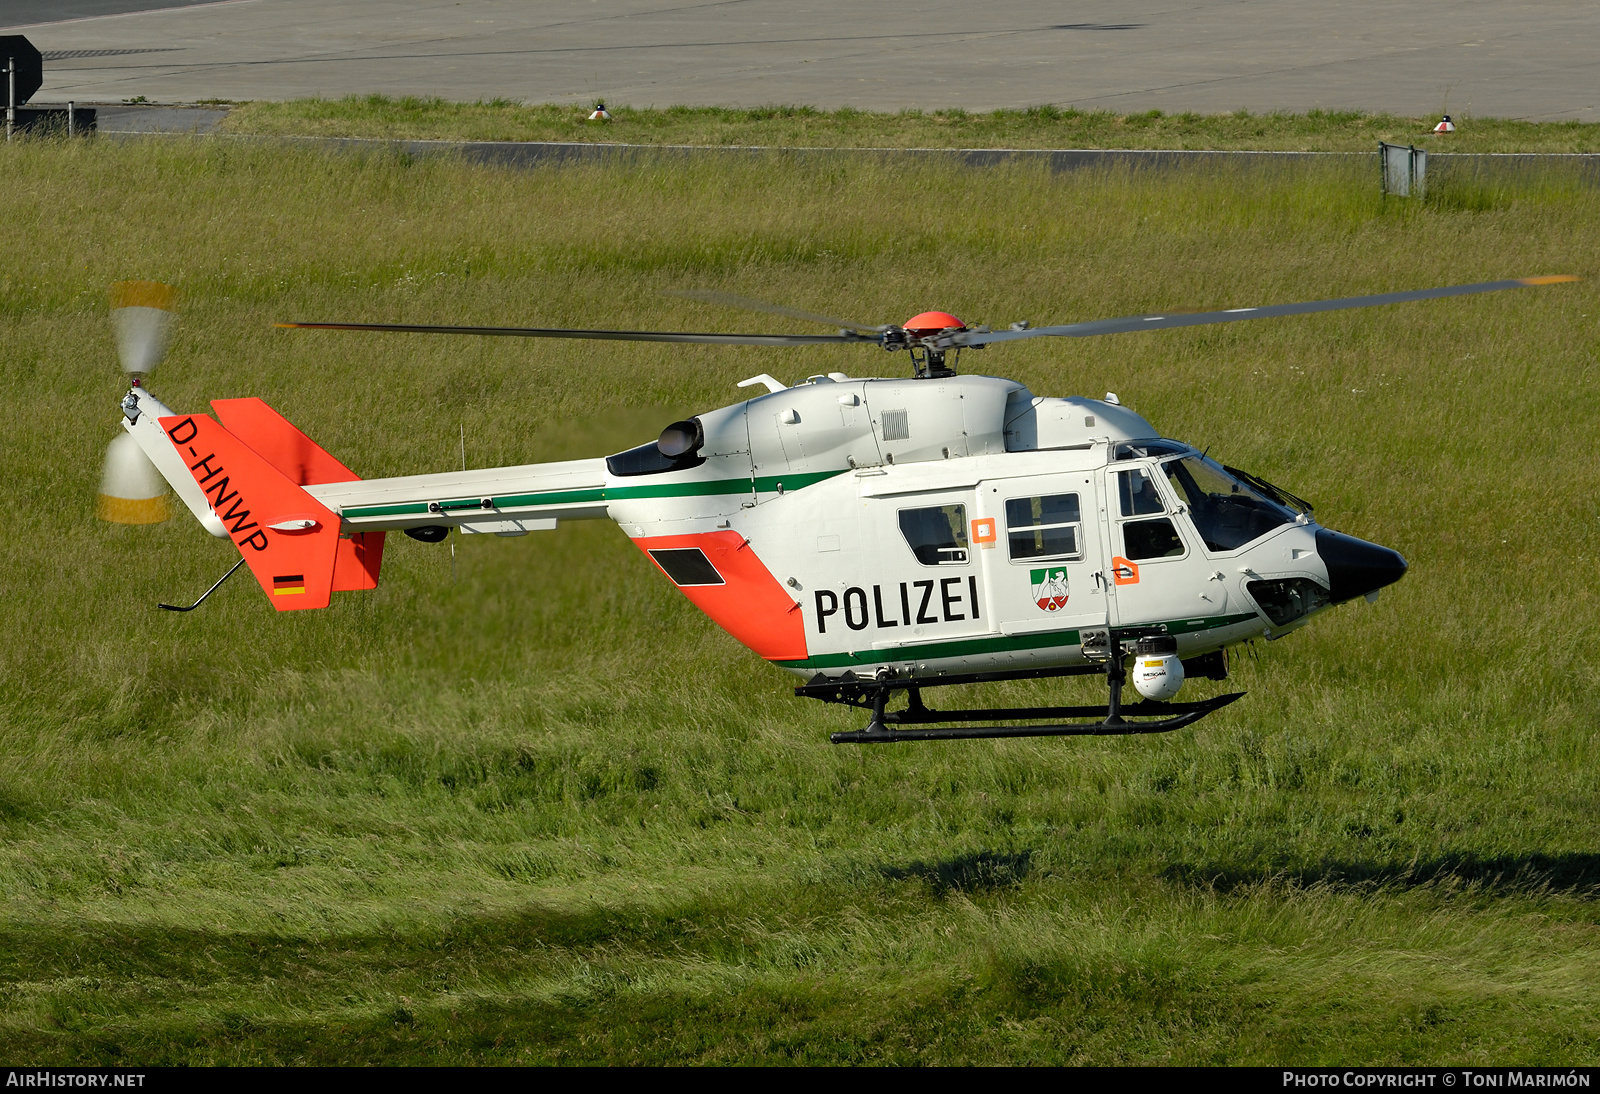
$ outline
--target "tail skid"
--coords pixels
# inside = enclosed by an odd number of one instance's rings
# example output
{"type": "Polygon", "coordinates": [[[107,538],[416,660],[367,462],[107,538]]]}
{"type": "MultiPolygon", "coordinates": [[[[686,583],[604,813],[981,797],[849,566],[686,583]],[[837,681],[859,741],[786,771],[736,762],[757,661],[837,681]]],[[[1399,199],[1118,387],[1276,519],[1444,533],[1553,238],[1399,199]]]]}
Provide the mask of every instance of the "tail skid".
{"type": "Polygon", "coordinates": [[[247,561],[241,556],[228,571],[204,592],[193,604],[186,606],[168,604],[163,602],[158,604],[160,609],[177,612],[187,612],[195,610],[247,561]]]}

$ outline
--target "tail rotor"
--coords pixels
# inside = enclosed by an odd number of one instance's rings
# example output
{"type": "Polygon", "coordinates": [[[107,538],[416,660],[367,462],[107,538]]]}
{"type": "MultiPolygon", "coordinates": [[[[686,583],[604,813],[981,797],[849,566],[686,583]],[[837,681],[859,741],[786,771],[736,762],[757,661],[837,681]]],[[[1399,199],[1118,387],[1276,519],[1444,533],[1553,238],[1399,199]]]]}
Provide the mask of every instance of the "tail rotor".
{"type": "MultiPolygon", "coordinates": [[[[175,312],[175,290],[169,285],[147,281],[123,281],[111,286],[111,317],[122,369],[130,378],[132,387],[140,387],[144,378],[162,361],[175,312]]],[[[123,432],[107,448],[97,506],[98,517],[106,521],[125,524],[151,524],[166,520],[170,514],[163,478],[133,436],[123,432]]]]}
{"type": "Polygon", "coordinates": [[[97,504],[97,515],[104,521],[134,525],[159,523],[169,518],[170,512],[166,496],[166,484],[153,464],[132,435],[124,433],[111,441],[106,453],[97,504]]]}

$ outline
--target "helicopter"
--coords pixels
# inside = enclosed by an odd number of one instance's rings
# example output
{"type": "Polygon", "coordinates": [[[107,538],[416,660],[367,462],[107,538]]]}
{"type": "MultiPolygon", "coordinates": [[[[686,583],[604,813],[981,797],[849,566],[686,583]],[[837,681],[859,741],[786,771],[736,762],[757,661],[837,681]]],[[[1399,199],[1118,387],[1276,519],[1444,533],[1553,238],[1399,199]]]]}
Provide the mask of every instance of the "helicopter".
{"type": "Polygon", "coordinates": [[[112,314],[129,389],[120,404],[123,432],[108,452],[99,505],[103,518],[134,524],[164,519],[167,485],[209,533],[236,545],[241,559],[193,604],[160,607],[193,611],[241,566],[247,565],[277,611],[327,608],[333,593],[376,588],[388,531],[433,544],[457,535],[523,536],[575,520],[611,519],[687,599],[756,655],[802,679],[794,694],[871,712],[863,730],[832,733],[833,743],[1173,732],[1241,698],[1237,692],[1191,702],[1173,701],[1187,678],[1226,679],[1228,647],[1288,635],[1336,604],[1376,596],[1408,571],[1398,551],[1321,526],[1305,499],[1162,433],[1117,397],[1039,396],[1015,380],[958,372],[960,354],[1025,339],[1147,331],[1385,305],[1577,281],[1568,274],[1249,308],[1141,315],[1053,326],[970,327],[948,312],[926,311],[900,324],[870,326],[712,291],[677,295],[828,324],[837,333],[789,335],[327,322],[279,322],[285,329],[672,342],[733,346],[858,345],[908,355],[910,377],[864,378],[831,371],[788,386],[765,372],[740,382],[751,397],[667,425],[655,439],[608,457],[364,480],[257,397],[212,401],[213,414],[173,412],[148,391],[143,379],[161,358],[173,306],[173,290],[152,281],[115,285],[112,314]],[[936,710],[922,696],[928,688],[1092,674],[1105,676],[1105,705],[936,710]],[[1122,702],[1130,675],[1141,702],[1122,702]]]}

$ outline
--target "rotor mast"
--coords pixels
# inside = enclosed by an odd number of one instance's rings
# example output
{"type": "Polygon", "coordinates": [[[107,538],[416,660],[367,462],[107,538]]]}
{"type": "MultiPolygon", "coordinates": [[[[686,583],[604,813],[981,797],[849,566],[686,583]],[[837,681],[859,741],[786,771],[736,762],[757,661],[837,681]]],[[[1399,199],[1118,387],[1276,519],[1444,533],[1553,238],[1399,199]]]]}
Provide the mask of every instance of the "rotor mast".
{"type": "Polygon", "coordinates": [[[955,337],[969,332],[963,321],[948,313],[929,311],[914,316],[901,326],[883,332],[882,345],[887,350],[907,349],[913,364],[913,374],[916,379],[940,379],[955,376],[962,344],[955,337]]]}

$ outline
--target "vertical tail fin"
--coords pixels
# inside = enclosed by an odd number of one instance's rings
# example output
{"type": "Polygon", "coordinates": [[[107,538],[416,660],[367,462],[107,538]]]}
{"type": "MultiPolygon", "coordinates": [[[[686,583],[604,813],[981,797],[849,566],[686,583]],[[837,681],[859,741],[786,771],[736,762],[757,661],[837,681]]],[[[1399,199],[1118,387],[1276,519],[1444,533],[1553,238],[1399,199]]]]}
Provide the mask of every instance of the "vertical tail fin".
{"type": "Polygon", "coordinates": [[[225,428],[297,485],[359,481],[359,477],[314,442],[305,434],[258,397],[211,401],[217,418],[225,428]]]}
{"type": "Polygon", "coordinates": [[[159,425],[184,459],[189,472],[277,610],[327,607],[332,593],[334,564],[339,545],[339,519],[274,466],[207,415],[163,417],[159,425]]]}
{"type": "MultiPolygon", "coordinates": [[[[212,401],[212,407],[224,427],[286,478],[298,485],[359,481],[359,477],[262,400],[254,397],[212,401]]],[[[385,532],[356,533],[338,543],[331,590],[335,591],[358,591],[377,587],[385,539],[385,532]]]]}

